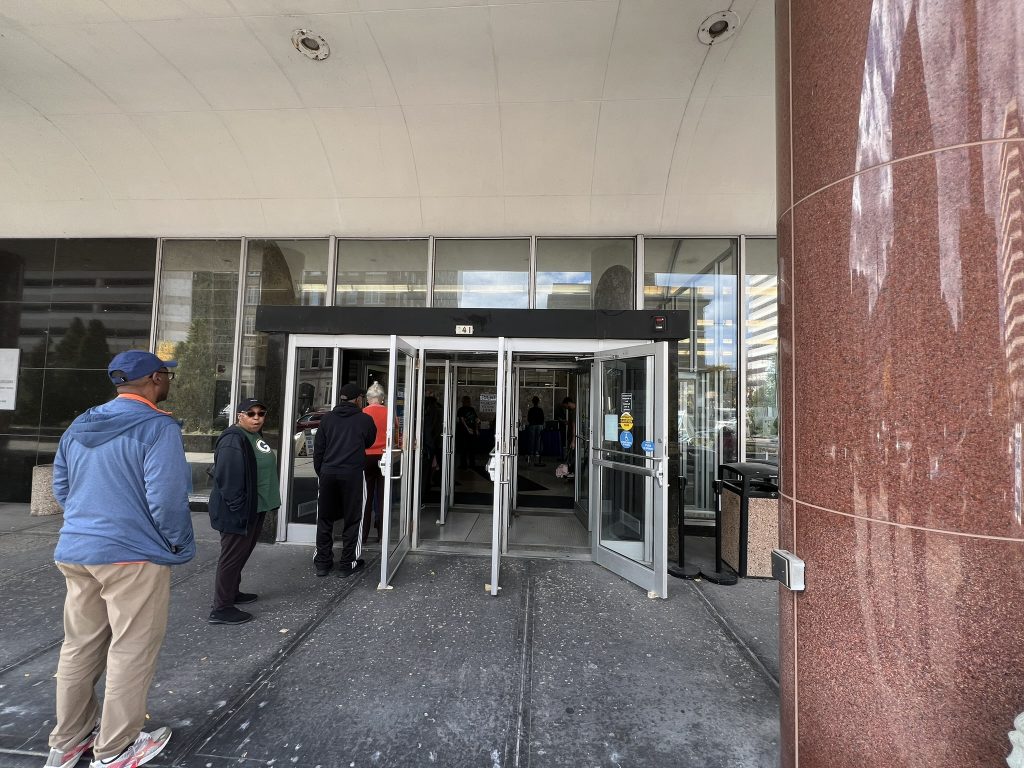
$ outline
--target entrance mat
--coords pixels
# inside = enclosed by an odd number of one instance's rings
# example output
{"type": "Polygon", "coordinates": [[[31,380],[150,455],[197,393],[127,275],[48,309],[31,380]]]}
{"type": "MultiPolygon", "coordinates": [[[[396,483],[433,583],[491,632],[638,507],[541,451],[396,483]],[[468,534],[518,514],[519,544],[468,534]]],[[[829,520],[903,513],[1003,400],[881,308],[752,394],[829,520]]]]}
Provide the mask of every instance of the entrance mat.
{"type": "MultiPolygon", "coordinates": [[[[550,490],[549,488],[519,473],[517,487],[519,492],[537,492],[550,490]]],[[[473,467],[472,469],[483,478],[490,481],[490,477],[485,468],[481,467],[473,467]]]]}
{"type": "Polygon", "coordinates": [[[453,495],[453,503],[458,505],[475,506],[491,506],[493,502],[493,496],[491,493],[471,492],[464,492],[456,491],[453,495]]]}
{"type": "MultiPolygon", "coordinates": [[[[471,506],[491,506],[494,496],[490,493],[463,491],[455,490],[452,500],[452,504],[471,506]]],[[[421,497],[421,503],[426,504],[440,504],[440,492],[437,488],[422,492],[421,497]]]]}
{"type": "Polygon", "coordinates": [[[532,496],[528,497],[519,497],[518,501],[518,505],[528,508],[557,509],[562,510],[572,510],[574,507],[573,499],[569,497],[549,496],[532,496]]]}
{"type": "Polygon", "coordinates": [[[530,492],[547,491],[549,488],[519,473],[518,477],[517,488],[519,492],[530,492]]]}
{"type": "MultiPolygon", "coordinates": [[[[520,502],[525,506],[546,509],[557,509],[570,510],[574,507],[572,498],[555,496],[531,496],[520,498],[520,502]]],[[[493,498],[492,494],[473,492],[464,492],[456,491],[453,500],[454,504],[473,506],[491,506],[493,498]]],[[[436,489],[432,489],[422,494],[421,500],[422,504],[440,504],[440,492],[436,489]]]]}

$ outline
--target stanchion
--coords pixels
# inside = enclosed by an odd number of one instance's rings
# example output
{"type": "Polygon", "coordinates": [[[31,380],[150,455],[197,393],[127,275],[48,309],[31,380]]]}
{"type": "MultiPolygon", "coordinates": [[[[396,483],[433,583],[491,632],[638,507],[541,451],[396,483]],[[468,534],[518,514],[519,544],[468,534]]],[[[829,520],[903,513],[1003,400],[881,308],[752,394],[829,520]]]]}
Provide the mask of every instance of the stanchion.
{"type": "Polygon", "coordinates": [[[684,498],[687,485],[687,480],[685,476],[679,476],[680,488],[677,501],[678,515],[678,550],[677,565],[672,565],[667,568],[669,575],[677,578],[690,579],[700,578],[700,567],[692,564],[688,565],[685,562],[685,509],[684,498]]]}
{"type": "Polygon", "coordinates": [[[678,564],[667,568],[667,572],[674,577],[686,579],[703,579],[719,585],[735,585],[738,579],[736,572],[721,560],[721,514],[720,481],[715,480],[715,570],[706,569],[698,565],[685,563],[685,505],[683,501],[688,480],[680,475],[680,490],[678,499],[678,564]]]}

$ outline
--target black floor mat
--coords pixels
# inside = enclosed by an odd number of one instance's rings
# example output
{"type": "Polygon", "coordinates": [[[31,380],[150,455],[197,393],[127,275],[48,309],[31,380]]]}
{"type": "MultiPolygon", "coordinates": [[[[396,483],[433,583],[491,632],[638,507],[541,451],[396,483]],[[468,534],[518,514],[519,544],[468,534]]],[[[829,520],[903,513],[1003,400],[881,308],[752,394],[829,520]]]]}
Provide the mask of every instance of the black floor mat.
{"type": "MultiPolygon", "coordinates": [[[[540,492],[550,490],[549,487],[543,485],[519,473],[518,477],[517,488],[519,492],[540,492]]],[[[472,470],[485,479],[490,480],[487,470],[481,467],[473,467],[472,470]]],[[[553,466],[551,471],[554,472],[553,466]]]]}
{"type": "Polygon", "coordinates": [[[549,496],[520,496],[517,501],[517,507],[549,509],[572,510],[574,507],[574,502],[571,497],[549,496]]]}

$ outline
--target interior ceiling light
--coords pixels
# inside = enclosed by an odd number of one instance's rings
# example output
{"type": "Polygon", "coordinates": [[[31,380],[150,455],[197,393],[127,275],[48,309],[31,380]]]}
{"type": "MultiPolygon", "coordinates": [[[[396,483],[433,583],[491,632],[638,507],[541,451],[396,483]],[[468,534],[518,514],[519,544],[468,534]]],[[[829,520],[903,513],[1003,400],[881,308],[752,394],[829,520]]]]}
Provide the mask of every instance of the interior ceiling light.
{"type": "Polygon", "coordinates": [[[739,25],[739,18],[734,12],[726,10],[715,13],[707,17],[702,23],[698,31],[698,40],[705,45],[713,45],[721,42],[734,35],[739,25]]]}
{"type": "Polygon", "coordinates": [[[305,29],[298,29],[293,32],[291,39],[294,46],[300,53],[313,60],[325,60],[330,54],[330,48],[326,41],[323,37],[305,29]]]}

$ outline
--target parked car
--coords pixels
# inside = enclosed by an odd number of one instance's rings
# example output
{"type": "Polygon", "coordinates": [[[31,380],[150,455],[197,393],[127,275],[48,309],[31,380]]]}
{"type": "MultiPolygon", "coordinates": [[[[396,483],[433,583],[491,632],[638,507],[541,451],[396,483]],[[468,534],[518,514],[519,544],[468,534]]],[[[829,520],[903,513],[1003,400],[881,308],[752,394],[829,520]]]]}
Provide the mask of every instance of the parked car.
{"type": "Polygon", "coordinates": [[[329,407],[308,412],[300,417],[296,422],[295,427],[296,432],[302,431],[307,429],[312,430],[317,428],[324,414],[330,411],[329,407]]]}

